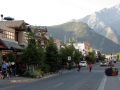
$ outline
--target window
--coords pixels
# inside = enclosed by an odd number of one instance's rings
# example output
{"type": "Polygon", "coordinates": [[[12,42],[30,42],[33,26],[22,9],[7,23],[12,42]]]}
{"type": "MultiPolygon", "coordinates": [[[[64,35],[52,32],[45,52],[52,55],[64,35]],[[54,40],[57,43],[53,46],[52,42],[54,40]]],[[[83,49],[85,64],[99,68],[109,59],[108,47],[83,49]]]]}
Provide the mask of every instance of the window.
{"type": "Polygon", "coordinates": [[[13,32],[5,31],[3,31],[3,38],[13,39],[14,41],[15,37],[15,36],[13,32]]]}

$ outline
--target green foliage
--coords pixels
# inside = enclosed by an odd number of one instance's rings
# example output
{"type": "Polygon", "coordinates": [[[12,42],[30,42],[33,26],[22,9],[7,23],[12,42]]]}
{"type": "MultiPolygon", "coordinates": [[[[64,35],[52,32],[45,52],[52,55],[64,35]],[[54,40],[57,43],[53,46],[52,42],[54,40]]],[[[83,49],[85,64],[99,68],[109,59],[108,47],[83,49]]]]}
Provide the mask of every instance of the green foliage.
{"type": "Polygon", "coordinates": [[[49,65],[45,63],[45,59],[44,61],[41,65],[40,67],[43,72],[44,70],[44,73],[48,73],[50,68],[50,66],[49,65]]]}
{"type": "Polygon", "coordinates": [[[12,52],[8,54],[8,58],[10,62],[15,62],[15,60],[16,58],[14,53],[12,52]]]}
{"type": "Polygon", "coordinates": [[[66,65],[68,60],[67,59],[68,56],[66,54],[66,49],[65,48],[61,48],[59,52],[59,57],[61,68],[63,68],[61,67],[66,65]]]}
{"type": "Polygon", "coordinates": [[[52,38],[50,38],[50,39],[47,46],[46,47],[46,59],[45,63],[49,66],[49,71],[52,72],[56,72],[54,71],[58,70],[59,63],[58,58],[58,51],[57,47],[52,38]]]}
{"type": "Polygon", "coordinates": [[[98,60],[100,61],[104,61],[105,59],[105,55],[102,55],[101,52],[98,52],[98,60]]]}
{"type": "Polygon", "coordinates": [[[44,58],[44,52],[42,48],[41,47],[37,47],[37,46],[34,33],[29,33],[28,36],[28,46],[23,52],[22,58],[24,63],[29,64],[27,65],[32,65],[35,64],[33,65],[41,64],[41,63],[44,58]]]}
{"type": "Polygon", "coordinates": [[[72,43],[71,45],[67,46],[66,49],[66,54],[67,56],[71,56],[73,61],[73,53],[75,49],[72,43]]]}
{"type": "Polygon", "coordinates": [[[116,57],[117,61],[120,61],[120,53],[117,53],[116,57]]]}
{"type": "Polygon", "coordinates": [[[95,63],[96,59],[96,56],[94,50],[93,52],[89,52],[87,56],[86,57],[87,63],[95,63]]]}
{"type": "Polygon", "coordinates": [[[35,69],[35,70],[31,72],[32,71],[26,71],[24,74],[25,77],[38,78],[42,77],[44,74],[44,72],[40,69],[36,68],[38,69],[35,69]]]}
{"type": "Polygon", "coordinates": [[[74,55],[74,61],[77,65],[80,61],[80,59],[84,58],[83,57],[81,52],[78,51],[80,50],[75,50],[74,55]]]}
{"type": "Polygon", "coordinates": [[[38,57],[38,64],[41,65],[44,63],[45,55],[44,49],[42,47],[38,47],[37,49],[38,57]]]}
{"type": "MultiPolygon", "coordinates": [[[[73,44],[69,44],[71,45],[65,46],[64,47],[60,49],[59,53],[60,57],[61,66],[63,66],[67,65],[69,67],[67,68],[72,68],[73,67],[73,63],[76,62],[77,62],[77,59],[79,62],[80,58],[77,56],[79,56],[77,51],[74,47],[73,44]],[[71,58],[71,60],[68,60],[69,55],[71,58]]],[[[80,54],[80,53],[79,52],[79,54],[80,54]]]]}
{"type": "Polygon", "coordinates": [[[24,50],[22,60],[23,58],[24,63],[31,65],[32,64],[37,64],[38,62],[39,57],[37,49],[35,44],[35,40],[30,40],[32,41],[28,43],[28,47],[24,50]]]}

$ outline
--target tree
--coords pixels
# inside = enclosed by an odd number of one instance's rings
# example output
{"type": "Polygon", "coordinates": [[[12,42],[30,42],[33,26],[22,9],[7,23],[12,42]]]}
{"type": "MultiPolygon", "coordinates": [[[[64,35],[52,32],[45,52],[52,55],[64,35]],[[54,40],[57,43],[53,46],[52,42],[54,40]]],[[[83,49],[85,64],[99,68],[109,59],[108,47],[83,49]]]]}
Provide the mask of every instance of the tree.
{"type": "Polygon", "coordinates": [[[120,53],[117,53],[116,57],[117,61],[120,61],[120,53]]]}
{"type": "Polygon", "coordinates": [[[61,48],[60,51],[60,57],[62,65],[63,66],[64,65],[65,66],[66,64],[67,68],[71,69],[73,65],[74,61],[74,55],[75,49],[73,45],[74,44],[71,44],[67,46],[64,45],[64,48],[61,48]],[[68,60],[68,57],[70,57],[70,60],[68,60]]]}
{"type": "Polygon", "coordinates": [[[38,52],[37,51],[35,39],[30,39],[28,43],[28,47],[23,51],[23,59],[24,63],[30,65],[37,64],[38,62],[38,52]]]}
{"type": "Polygon", "coordinates": [[[88,55],[86,57],[87,63],[95,63],[96,59],[96,56],[94,51],[90,52],[88,52],[88,55]]]}
{"type": "Polygon", "coordinates": [[[66,65],[68,61],[67,57],[68,59],[68,57],[66,53],[67,53],[66,50],[65,46],[64,48],[63,46],[59,51],[59,58],[60,64],[60,68],[65,68],[66,65]]]}
{"type": "Polygon", "coordinates": [[[35,34],[31,32],[29,32],[28,35],[28,44],[27,48],[23,51],[23,55],[22,56],[23,62],[29,66],[31,65],[34,66],[39,66],[42,62],[44,54],[44,53],[41,47],[37,47],[36,38],[35,39],[35,34]]]}
{"type": "Polygon", "coordinates": [[[97,55],[98,57],[98,61],[102,61],[102,55],[100,51],[99,50],[97,55]]]}
{"type": "Polygon", "coordinates": [[[50,72],[54,72],[58,70],[59,65],[58,54],[58,50],[56,44],[54,42],[53,38],[49,38],[51,39],[49,40],[47,45],[46,48],[46,58],[45,63],[48,65],[49,69],[50,72]]]}
{"type": "Polygon", "coordinates": [[[81,52],[79,50],[75,50],[74,55],[74,60],[75,64],[78,64],[83,57],[81,52]]]}
{"type": "Polygon", "coordinates": [[[8,58],[10,62],[15,62],[16,57],[14,53],[12,52],[11,51],[8,55],[8,58]]]}

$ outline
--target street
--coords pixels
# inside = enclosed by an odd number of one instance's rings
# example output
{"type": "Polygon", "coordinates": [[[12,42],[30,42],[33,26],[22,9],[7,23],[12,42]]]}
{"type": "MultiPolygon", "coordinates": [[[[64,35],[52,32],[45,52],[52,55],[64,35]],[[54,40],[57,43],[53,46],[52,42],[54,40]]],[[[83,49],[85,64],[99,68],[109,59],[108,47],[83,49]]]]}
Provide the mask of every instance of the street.
{"type": "MultiPolygon", "coordinates": [[[[8,87],[0,88],[0,90],[119,90],[120,88],[120,84],[119,86],[120,80],[119,74],[117,77],[111,77],[113,76],[109,77],[105,76],[104,71],[104,69],[107,67],[100,67],[99,64],[95,64],[97,65],[94,65],[92,72],[89,72],[87,67],[82,67],[80,72],[76,72],[78,71],[75,69],[70,71],[66,73],[64,73],[61,75],[57,75],[49,78],[37,80],[37,81],[27,83],[23,83],[9,86],[8,87]]],[[[116,66],[117,67],[119,68],[120,63],[117,63],[116,66]]]]}

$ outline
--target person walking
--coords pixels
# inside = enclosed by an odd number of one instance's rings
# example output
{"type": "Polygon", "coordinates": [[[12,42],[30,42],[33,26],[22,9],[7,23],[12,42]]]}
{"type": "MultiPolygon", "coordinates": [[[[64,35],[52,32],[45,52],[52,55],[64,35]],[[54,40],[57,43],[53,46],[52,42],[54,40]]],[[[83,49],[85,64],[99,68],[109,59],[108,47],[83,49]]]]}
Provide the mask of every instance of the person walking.
{"type": "Polygon", "coordinates": [[[6,61],[3,61],[2,67],[3,79],[7,77],[7,71],[8,65],[7,67],[6,61]]]}
{"type": "Polygon", "coordinates": [[[93,68],[92,63],[89,63],[88,68],[89,68],[89,72],[91,72],[92,68],[93,68]]]}
{"type": "Polygon", "coordinates": [[[78,67],[77,71],[80,71],[81,67],[79,63],[78,66],[76,67],[78,67]]]}

